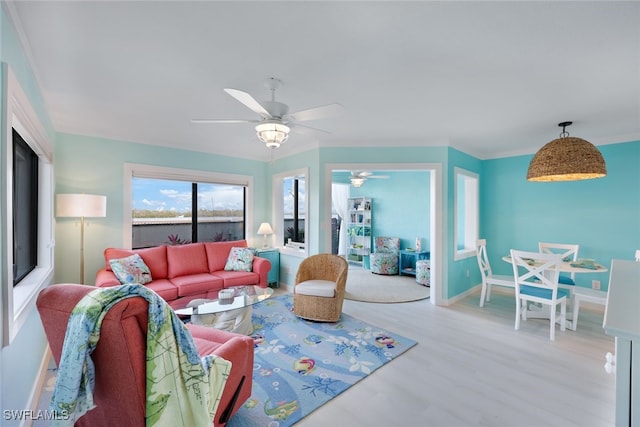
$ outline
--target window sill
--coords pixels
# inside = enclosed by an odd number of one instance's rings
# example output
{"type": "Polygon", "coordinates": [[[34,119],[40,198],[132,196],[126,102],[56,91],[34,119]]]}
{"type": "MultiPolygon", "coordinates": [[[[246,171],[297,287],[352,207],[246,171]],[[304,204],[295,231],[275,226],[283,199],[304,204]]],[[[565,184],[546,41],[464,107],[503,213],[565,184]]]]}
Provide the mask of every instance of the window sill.
{"type": "Polygon", "coordinates": [[[454,255],[454,259],[455,261],[464,259],[477,256],[476,255],[476,250],[474,249],[465,249],[461,250],[457,250],[454,255]]]}
{"type": "Polygon", "coordinates": [[[283,246],[282,246],[278,248],[281,254],[288,255],[301,258],[306,258],[307,256],[306,250],[300,249],[296,249],[283,246]]]}
{"type": "Polygon", "coordinates": [[[13,319],[9,318],[9,336],[5,337],[4,345],[8,345],[18,333],[22,326],[26,321],[31,312],[35,307],[35,302],[40,291],[50,284],[53,279],[53,269],[40,267],[35,269],[16,286],[13,289],[13,312],[8,315],[13,314],[13,319]]]}

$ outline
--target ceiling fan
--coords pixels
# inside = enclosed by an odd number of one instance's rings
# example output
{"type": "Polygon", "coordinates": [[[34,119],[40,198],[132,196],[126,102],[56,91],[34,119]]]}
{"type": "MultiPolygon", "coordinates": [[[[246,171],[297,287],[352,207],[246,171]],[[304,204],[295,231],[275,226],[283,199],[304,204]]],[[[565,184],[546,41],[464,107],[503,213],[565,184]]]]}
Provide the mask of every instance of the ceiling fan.
{"type": "Polygon", "coordinates": [[[270,148],[277,148],[287,140],[291,130],[303,133],[318,131],[328,133],[330,132],[300,124],[299,122],[321,119],[338,114],[343,110],[343,106],[337,103],[329,104],[290,113],[287,105],[275,100],[275,91],[283,84],[280,79],[273,77],[265,78],[264,84],[271,91],[271,101],[258,102],[251,94],[241,90],[229,88],[224,88],[225,92],[259,115],[259,119],[254,120],[232,119],[192,119],[192,123],[256,123],[255,128],[258,138],[270,148]]]}
{"type": "Polygon", "coordinates": [[[355,187],[361,187],[367,179],[388,179],[390,176],[382,175],[376,175],[372,172],[368,171],[351,171],[350,182],[355,187]]]}

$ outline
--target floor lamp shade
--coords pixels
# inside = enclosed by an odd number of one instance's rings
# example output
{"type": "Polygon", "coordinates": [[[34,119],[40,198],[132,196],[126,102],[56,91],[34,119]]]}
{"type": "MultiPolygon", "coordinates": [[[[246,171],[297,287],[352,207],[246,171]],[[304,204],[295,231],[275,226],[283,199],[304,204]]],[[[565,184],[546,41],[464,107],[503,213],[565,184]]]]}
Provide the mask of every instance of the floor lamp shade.
{"type": "Polygon", "coordinates": [[[56,197],[56,217],[65,217],[80,218],[80,225],[81,229],[80,240],[80,283],[84,284],[84,219],[88,217],[106,217],[106,196],[102,195],[86,194],[58,194],[56,197]]]}
{"type": "Polygon", "coordinates": [[[86,194],[58,194],[56,197],[56,217],[75,217],[79,218],[84,217],[106,217],[106,196],[102,195],[86,194]]]}

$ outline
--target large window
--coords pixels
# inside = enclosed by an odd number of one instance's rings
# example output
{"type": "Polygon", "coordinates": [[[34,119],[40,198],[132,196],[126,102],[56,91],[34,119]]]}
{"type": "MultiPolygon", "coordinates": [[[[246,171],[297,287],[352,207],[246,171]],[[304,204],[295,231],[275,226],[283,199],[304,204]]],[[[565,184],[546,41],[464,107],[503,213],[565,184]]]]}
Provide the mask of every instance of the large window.
{"type": "Polygon", "coordinates": [[[42,125],[29,100],[8,65],[2,63],[3,90],[2,99],[6,101],[1,110],[6,114],[2,118],[2,142],[0,146],[2,163],[0,170],[2,176],[0,190],[0,232],[2,285],[0,313],[3,325],[2,344],[8,346],[32,313],[38,293],[53,281],[54,236],[53,225],[53,148],[42,125]]]}
{"type": "Polygon", "coordinates": [[[308,169],[304,168],[274,175],[273,180],[273,215],[275,227],[276,242],[280,242],[283,253],[303,256],[308,255],[309,240],[308,235],[309,225],[308,210],[308,201],[306,194],[308,183],[308,169]]]}
{"type": "Polygon", "coordinates": [[[303,248],[305,241],[305,218],[306,214],[305,209],[305,177],[302,175],[285,177],[283,181],[283,229],[285,232],[283,245],[298,245],[303,248]]]}
{"type": "Polygon", "coordinates": [[[252,203],[253,178],[249,176],[134,164],[125,164],[124,208],[125,212],[123,243],[125,247],[140,248],[168,244],[172,245],[208,241],[228,241],[245,239],[249,241],[250,230],[253,226],[252,203]]]}
{"type": "Polygon", "coordinates": [[[479,180],[477,174],[458,168],[454,168],[455,180],[455,253],[454,260],[475,256],[475,246],[479,231],[479,180]]]}
{"type": "Polygon", "coordinates": [[[228,241],[245,239],[245,202],[246,192],[243,186],[214,183],[132,177],[132,248],[140,248],[168,244],[172,245],[206,241],[228,241]]]}
{"type": "Polygon", "coordinates": [[[13,253],[13,286],[18,283],[37,267],[38,223],[38,157],[15,129],[13,129],[13,253]]]}

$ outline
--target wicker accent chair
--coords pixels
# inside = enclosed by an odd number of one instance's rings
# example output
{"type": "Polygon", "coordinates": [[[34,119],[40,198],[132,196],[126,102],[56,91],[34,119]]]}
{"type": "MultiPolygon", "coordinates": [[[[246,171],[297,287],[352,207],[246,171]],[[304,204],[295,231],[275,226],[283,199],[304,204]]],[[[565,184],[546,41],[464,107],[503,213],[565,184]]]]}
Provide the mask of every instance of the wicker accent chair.
{"type": "Polygon", "coordinates": [[[334,254],[319,254],[308,257],[302,261],[296,274],[294,289],[294,315],[308,320],[328,322],[337,322],[341,315],[347,278],[348,264],[344,258],[334,254]]]}

